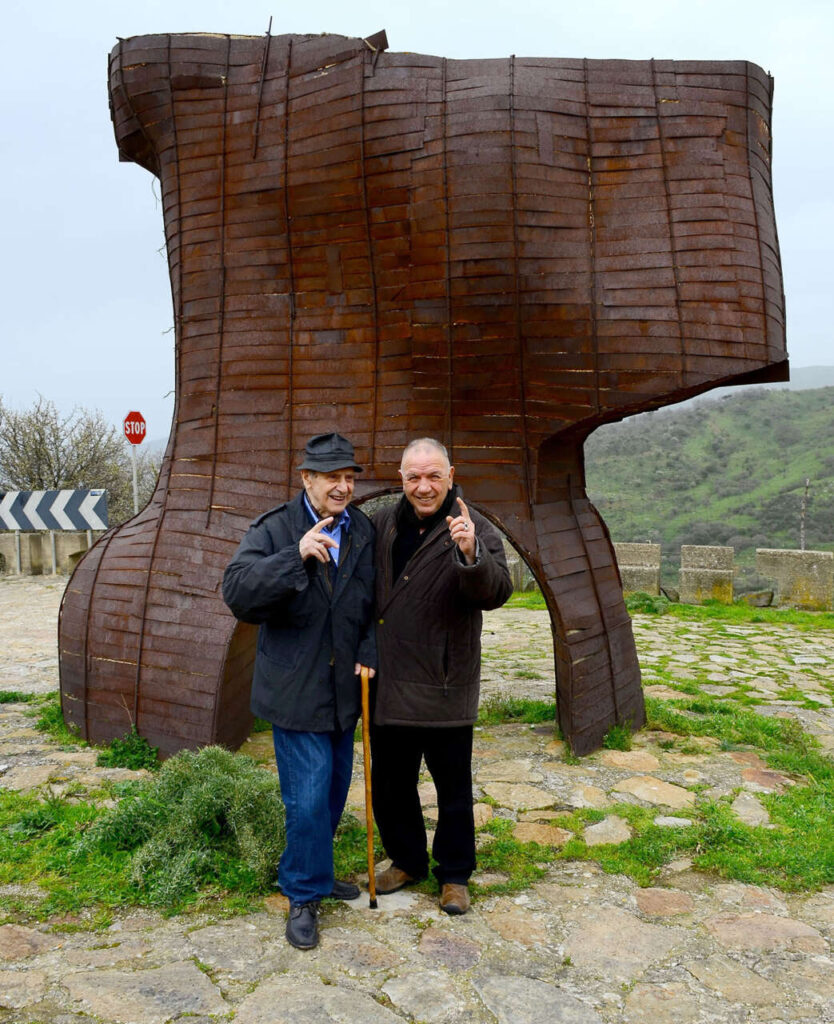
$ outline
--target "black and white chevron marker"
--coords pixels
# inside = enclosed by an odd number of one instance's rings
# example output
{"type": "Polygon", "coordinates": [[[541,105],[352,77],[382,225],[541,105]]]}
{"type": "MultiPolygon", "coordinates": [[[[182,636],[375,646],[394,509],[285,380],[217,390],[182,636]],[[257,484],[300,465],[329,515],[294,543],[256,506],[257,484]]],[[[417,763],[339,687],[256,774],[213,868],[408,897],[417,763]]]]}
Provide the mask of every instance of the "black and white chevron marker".
{"type": "Polygon", "coordinates": [[[0,529],[25,531],[60,530],[104,530],[108,527],[107,498],[106,491],[102,489],[83,490],[10,491],[0,495],[0,529]]]}

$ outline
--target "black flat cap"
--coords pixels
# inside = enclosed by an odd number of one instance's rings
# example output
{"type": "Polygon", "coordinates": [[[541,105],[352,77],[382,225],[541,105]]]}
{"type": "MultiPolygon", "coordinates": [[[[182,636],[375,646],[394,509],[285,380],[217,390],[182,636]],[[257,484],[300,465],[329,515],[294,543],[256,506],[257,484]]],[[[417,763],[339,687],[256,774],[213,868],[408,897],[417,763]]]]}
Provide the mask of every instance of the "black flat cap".
{"type": "Polygon", "coordinates": [[[351,468],[358,472],[362,472],[363,468],[356,464],[353,445],[345,438],[337,433],[328,433],[314,436],[307,443],[305,447],[305,457],[299,468],[320,472],[330,472],[338,469],[351,468]]]}

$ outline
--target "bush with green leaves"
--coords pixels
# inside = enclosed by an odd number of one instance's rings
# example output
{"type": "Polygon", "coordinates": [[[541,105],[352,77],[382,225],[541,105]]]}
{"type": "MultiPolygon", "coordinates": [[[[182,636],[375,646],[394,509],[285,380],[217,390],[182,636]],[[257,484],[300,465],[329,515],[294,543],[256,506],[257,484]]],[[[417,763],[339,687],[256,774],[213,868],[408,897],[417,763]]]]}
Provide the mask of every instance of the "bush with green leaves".
{"type": "Polygon", "coordinates": [[[169,759],[153,777],[136,784],[117,805],[90,828],[82,843],[85,849],[106,848],[130,851],[132,881],[143,889],[151,903],[171,906],[186,900],[198,887],[213,885],[250,893],[264,889],[272,882],[285,841],[284,811],[277,778],[250,758],[215,746],[180,753],[169,759]]]}

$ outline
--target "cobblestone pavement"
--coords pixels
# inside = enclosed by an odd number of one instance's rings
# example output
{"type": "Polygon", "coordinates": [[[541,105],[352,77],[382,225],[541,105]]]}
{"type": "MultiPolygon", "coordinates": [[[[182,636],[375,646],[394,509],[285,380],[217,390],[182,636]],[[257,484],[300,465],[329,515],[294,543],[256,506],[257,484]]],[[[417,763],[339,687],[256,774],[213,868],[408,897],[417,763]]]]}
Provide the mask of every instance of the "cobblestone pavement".
{"type": "MultiPolygon", "coordinates": [[[[96,931],[82,913],[74,923],[6,920],[0,927],[0,1024],[161,1024],[181,1018],[195,1024],[234,1019],[235,1024],[429,1022],[433,1024],[672,1024],[834,1022],[834,885],[815,893],[786,894],[770,888],[730,882],[694,870],[687,858],[671,863],[649,889],[588,862],[556,862],[541,880],[519,895],[481,897],[463,918],[440,914],[434,896],[406,891],[379,899],[379,910],[369,910],[367,898],[324,907],[320,947],[303,954],[283,940],[284,909],[281,896],[267,898],[261,911],[229,919],[125,911],[104,931],[96,931]]],[[[684,750],[671,749],[660,733],[642,732],[631,751],[604,751],[570,764],[548,726],[505,725],[477,730],[475,756],[477,814],[511,819],[518,837],[558,846],[566,839],[558,815],[577,807],[605,807],[615,799],[653,809],[664,828],[682,827],[699,791],[737,794],[734,805],[743,820],[769,824],[758,795],[796,782],[770,770],[750,751],[723,751],[707,738],[684,750]]],[[[797,716],[831,751],[834,633],[805,633],[784,626],[707,624],[642,616],[634,624],[648,692],[662,698],[687,679],[718,695],[742,692],[764,698],[760,713],[797,716]]],[[[64,580],[0,578],[0,689],[45,692],[57,688],[55,625],[64,580]]],[[[63,751],[32,728],[24,703],[0,704],[0,786],[25,790],[97,787],[102,776],[129,777],[123,770],[96,768],[90,750],[63,751]]],[[[552,655],[546,613],[507,609],[486,616],[484,693],[551,698],[553,690],[552,655]]],[[[585,831],[586,842],[622,842],[628,835],[628,823],[611,814],[585,831]]],[[[432,819],[434,794],[429,781],[422,788],[427,818],[432,819]]],[[[269,746],[257,735],[244,748],[257,755],[269,746]]],[[[361,788],[355,784],[350,798],[358,814],[361,788]]]]}

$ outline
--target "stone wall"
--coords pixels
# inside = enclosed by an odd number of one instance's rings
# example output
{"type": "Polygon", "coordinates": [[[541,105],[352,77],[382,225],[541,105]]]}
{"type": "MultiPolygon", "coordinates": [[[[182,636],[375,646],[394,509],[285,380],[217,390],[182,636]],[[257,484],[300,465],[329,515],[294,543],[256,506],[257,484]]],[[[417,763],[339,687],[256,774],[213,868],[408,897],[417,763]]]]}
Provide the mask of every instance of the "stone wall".
{"type": "Polygon", "coordinates": [[[756,569],[759,574],[772,580],[774,584],[774,604],[810,610],[832,610],[834,606],[834,551],[811,551],[768,549],[756,549],[756,569]]]}
{"type": "MultiPolygon", "coordinates": [[[[53,560],[52,537],[55,545],[55,567],[59,574],[70,574],[79,559],[88,549],[88,534],[84,531],[55,531],[51,536],[49,532],[25,532],[1,531],[0,536],[0,572],[7,574],[17,574],[19,557],[21,573],[25,575],[51,574],[53,570],[53,560]]],[[[91,531],[93,540],[101,536],[103,531],[91,531]]]]}
{"type": "Polygon", "coordinates": [[[624,593],[643,592],[658,596],[660,589],[661,545],[652,543],[632,543],[615,543],[614,547],[621,578],[624,593]]]}
{"type": "Polygon", "coordinates": [[[697,545],[681,545],[680,593],[681,603],[700,604],[712,599],[727,604],[733,603],[734,552],[733,547],[697,545]]]}

